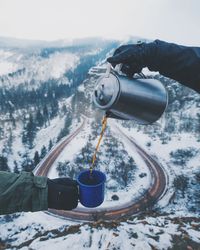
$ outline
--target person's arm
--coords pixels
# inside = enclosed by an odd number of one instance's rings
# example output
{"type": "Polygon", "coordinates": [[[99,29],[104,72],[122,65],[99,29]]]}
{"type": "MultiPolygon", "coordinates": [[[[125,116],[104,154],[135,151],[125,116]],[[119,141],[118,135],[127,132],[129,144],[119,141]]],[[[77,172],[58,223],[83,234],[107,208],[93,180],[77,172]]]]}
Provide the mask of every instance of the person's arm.
{"type": "Polygon", "coordinates": [[[70,179],[66,178],[60,178],[51,180],[46,177],[34,176],[33,173],[25,172],[18,174],[8,172],[0,171],[0,214],[8,214],[17,212],[28,211],[37,211],[46,210],[49,208],[61,209],[70,210],[76,207],[78,203],[78,190],[76,182],[70,179]]]}
{"type": "Polygon", "coordinates": [[[12,173],[8,172],[0,171],[0,214],[7,214],[16,212],[27,211],[33,211],[48,210],[48,195],[47,178],[45,177],[34,176],[32,173],[27,172],[23,172],[19,174],[12,173]]]}
{"type": "Polygon", "coordinates": [[[160,74],[178,81],[186,86],[191,88],[195,90],[200,93],[200,47],[192,47],[179,45],[158,40],[154,40],[156,41],[149,43],[145,43],[134,45],[125,45],[118,48],[115,52],[113,56],[107,59],[111,64],[115,66],[116,64],[123,63],[122,71],[128,75],[132,75],[140,72],[142,68],[147,67],[153,71],[159,71],[160,74]]]}

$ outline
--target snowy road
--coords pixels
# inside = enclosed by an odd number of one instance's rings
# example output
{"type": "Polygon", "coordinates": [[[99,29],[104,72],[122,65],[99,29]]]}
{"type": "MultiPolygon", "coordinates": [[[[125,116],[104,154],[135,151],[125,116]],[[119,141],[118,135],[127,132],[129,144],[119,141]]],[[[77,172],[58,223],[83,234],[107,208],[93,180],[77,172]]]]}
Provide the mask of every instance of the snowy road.
{"type": "MultiPolygon", "coordinates": [[[[101,219],[105,220],[109,220],[118,219],[123,217],[127,217],[134,214],[137,214],[145,210],[151,209],[151,208],[159,199],[163,194],[165,190],[166,186],[166,175],[162,167],[155,159],[148,154],[131,138],[130,138],[123,132],[118,128],[117,129],[123,138],[130,142],[135,149],[138,154],[142,157],[146,165],[149,169],[152,181],[152,183],[148,190],[136,200],[131,201],[119,206],[112,207],[106,208],[91,208],[93,209],[85,208],[77,208],[72,211],[66,211],[50,209],[47,211],[50,213],[57,216],[61,216],[65,218],[78,220],[91,221],[96,221],[101,219]]],[[[35,175],[47,176],[50,169],[53,164],[59,155],[69,142],[73,140],[79,133],[83,128],[85,124],[85,120],[78,128],[60,143],[51,150],[51,151],[35,171],[35,175]]]]}

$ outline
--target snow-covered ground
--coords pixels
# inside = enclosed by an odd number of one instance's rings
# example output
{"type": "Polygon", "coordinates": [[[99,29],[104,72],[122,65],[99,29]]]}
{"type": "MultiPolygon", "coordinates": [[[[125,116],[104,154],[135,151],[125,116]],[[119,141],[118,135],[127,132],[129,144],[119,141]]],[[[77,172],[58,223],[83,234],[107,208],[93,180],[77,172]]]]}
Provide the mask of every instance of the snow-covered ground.
{"type": "MultiPolygon", "coordinates": [[[[10,59],[14,54],[14,53],[8,50],[6,50],[0,49],[0,76],[3,75],[7,75],[5,74],[11,73],[17,70],[18,66],[17,63],[12,63],[14,62],[9,61],[9,57],[10,59]]],[[[19,54],[19,56],[17,59],[18,62],[18,59],[20,56],[19,54]]]]}
{"type": "MultiPolygon", "coordinates": [[[[134,180],[129,183],[125,188],[115,191],[109,190],[111,189],[106,190],[105,199],[104,203],[98,208],[107,208],[115,206],[119,206],[132,201],[136,200],[143,195],[144,191],[148,189],[151,184],[151,178],[149,170],[145,163],[141,157],[136,151],[133,145],[127,140],[122,140],[125,138],[121,138],[121,141],[123,141],[123,145],[122,149],[126,151],[130,155],[132,156],[135,162],[138,167],[135,171],[135,176],[134,180]],[[119,199],[120,200],[113,200],[111,197],[116,193],[119,199]],[[142,179],[140,176],[141,173],[145,173],[145,175],[142,179]]],[[[76,156],[80,154],[81,149],[85,146],[91,132],[91,122],[89,118],[88,121],[82,131],[68,144],[58,157],[54,163],[48,175],[49,178],[54,178],[58,177],[58,172],[56,168],[60,162],[64,163],[65,162],[70,162],[70,165],[74,164],[73,161],[75,160],[76,156]]],[[[105,168],[106,167],[111,171],[111,166],[106,166],[105,166],[104,162],[104,158],[101,158],[100,169],[104,172],[106,171],[105,168]]],[[[107,178],[107,182],[109,186],[116,182],[108,174],[107,178]]],[[[103,141],[98,152],[104,154],[103,141]]],[[[94,145],[96,145],[98,138],[98,136],[93,142],[94,145]]],[[[86,170],[90,167],[86,165],[84,167],[86,170]]],[[[78,207],[83,207],[80,203],[78,207]]],[[[84,158],[83,163],[84,165],[84,158]]]]}
{"type": "MultiPolygon", "coordinates": [[[[125,189],[117,192],[119,199],[118,201],[112,201],[109,194],[106,195],[106,200],[101,207],[107,207],[120,204],[129,200],[133,197],[137,197],[141,189],[147,188],[150,183],[148,172],[142,159],[138,156],[130,143],[117,133],[115,126],[120,128],[127,135],[134,140],[150,154],[159,159],[169,176],[169,190],[159,202],[157,206],[163,207],[162,212],[169,213],[166,215],[155,214],[155,217],[151,215],[141,218],[140,216],[119,222],[111,222],[83,223],[61,219],[42,212],[32,213],[22,213],[19,217],[13,218],[1,216],[0,221],[1,226],[0,235],[1,241],[7,243],[7,249],[17,246],[21,249],[75,249],[127,249],[166,249],[174,247],[174,249],[188,249],[185,247],[193,247],[190,249],[197,249],[200,245],[200,223],[199,219],[194,217],[195,213],[188,212],[186,207],[187,197],[181,200],[176,204],[168,204],[174,192],[173,183],[175,175],[185,174],[190,175],[198,169],[199,164],[198,155],[187,162],[187,167],[185,168],[176,165],[171,162],[170,153],[178,148],[186,148],[190,147],[199,148],[199,143],[194,135],[185,133],[173,136],[169,142],[163,145],[159,138],[152,139],[151,136],[134,128],[125,128],[119,123],[108,120],[108,126],[111,130],[114,136],[123,141],[123,148],[132,156],[139,167],[136,172],[134,181],[125,189]],[[147,172],[146,180],[137,176],[142,172],[147,172]],[[171,211],[175,215],[169,215],[171,211]]],[[[49,174],[50,179],[58,176],[56,169],[58,162],[70,161],[72,163],[75,157],[85,145],[91,132],[91,124],[89,119],[84,129],[75,139],[71,141],[56,161],[49,174]]],[[[55,125],[52,121],[52,127],[48,128],[51,131],[58,122],[55,121],[55,125]]],[[[43,139],[47,130],[41,131],[43,139]]],[[[94,146],[97,141],[97,137],[93,142],[94,146]]],[[[100,146],[100,152],[104,149],[100,146]]]]}
{"type": "MultiPolygon", "coordinates": [[[[97,167],[107,174],[107,189],[105,201],[100,208],[118,206],[135,199],[147,189],[151,183],[150,173],[141,157],[137,154],[132,144],[116,131],[117,125],[127,135],[134,140],[160,163],[166,172],[167,180],[167,188],[165,193],[152,210],[138,216],[111,222],[100,221],[91,223],[66,220],[43,212],[29,213],[20,213],[9,216],[0,216],[0,249],[62,249],[90,249],[94,250],[99,249],[181,249],[200,249],[200,221],[198,213],[189,209],[192,203],[197,206],[197,200],[193,196],[198,192],[196,174],[199,170],[200,148],[200,138],[195,129],[198,125],[197,116],[199,108],[197,95],[179,89],[178,83],[169,83],[168,90],[172,95],[170,100],[178,99],[167,113],[168,117],[163,116],[157,123],[158,131],[155,125],[152,129],[140,128],[132,124],[124,123],[108,120],[108,129],[101,144],[97,161],[97,167]],[[116,174],[121,173],[120,159],[116,158],[121,155],[125,163],[132,157],[136,166],[126,186],[120,187],[121,176],[117,179],[116,174]],[[189,158],[186,163],[182,165],[174,163],[172,153],[179,149],[184,150],[189,148],[195,154],[189,158]],[[188,177],[188,182],[185,194],[175,188],[174,180],[180,176],[188,177]],[[181,125],[193,119],[195,124],[188,133],[182,131],[181,125]],[[168,118],[173,118],[175,122],[169,121],[173,127],[173,133],[163,129],[167,126],[168,118]],[[170,137],[170,139],[162,139],[161,133],[170,137]],[[111,199],[114,194],[118,196],[119,200],[111,199]],[[138,175],[146,173],[143,179],[138,175]],[[108,155],[113,149],[114,155],[108,155]],[[111,170],[115,175],[112,180],[111,170]],[[179,93],[187,94],[181,97],[179,93]],[[179,113],[179,107],[184,111],[179,113]]],[[[67,69],[73,70],[79,62],[80,58],[74,54],[56,52],[43,57],[30,54],[27,57],[19,51],[6,49],[0,51],[0,76],[3,80],[0,85],[12,86],[30,79],[35,79],[39,81],[45,81],[51,79],[60,79],[63,83],[70,84],[64,74],[67,69]]],[[[47,177],[53,178],[58,177],[57,167],[59,163],[70,162],[70,166],[75,166],[83,148],[89,143],[89,149],[93,150],[97,142],[101,124],[92,124],[96,119],[89,119],[84,128],[66,147],[55,162],[47,177]]],[[[79,111],[86,109],[89,117],[94,117],[94,110],[89,106],[91,94],[94,88],[94,82],[97,76],[102,74],[105,67],[97,67],[90,70],[90,78],[82,85],[77,90],[82,93],[80,104],[82,109],[76,108],[71,127],[69,129],[71,133],[81,124],[79,111]]],[[[50,139],[55,143],[58,135],[64,124],[65,117],[59,114],[51,120],[47,127],[43,126],[36,136],[34,148],[29,150],[29,155],[33,157],[35,150],[40,151],[44,144],[47,148],[50,139]]],[[[20,161],[26,150],[21,141],[23,125],[16,116],[16,128],[12,132],[13,136],[12,151],[8,159],[8,165],[12,166],[14,160],[20,161]]],[[[12,127],[9,122],[9,112],[1,117],[4,136],[0,142],[0,151],[6,143],[12,127]]],[[[72,107],[72,99],[59,100],[60,109],[63,103],[72,107]]],[[[84,55],[94,55],[102,50],[98,49],[89,51],[84,55]]],[[[84,168],[90,167],[82,157],[84,168]]],[[[145,68],[145,75],[149,73],[145,68]]],[[[157,75],[156,71],[153,75],[157,75]]]]}
{"type": "MultiPolygon", "coordinates": [[[[63,78],[64,73],[69,70],[73,70],[78,64],[80,59],[77,55],[70,53],[64,52],[56,52],[50,55],[46,58],[36,54],[23,54],[19,51],[11,50],[6,50],[0,49],[0,75],[4,81],[0,81],[0,87],[3,86],[9,87],[14,86],[16,87],[19,84],[24,83],[28,83],[34,80],[34,87],[32,84],[31,87],[37,88],[36,82],[44,82],[50,79],[56,79],[63,78]]],[[[61,81],[69,84],[68,80],[65,76],[64,78],[66,78],[61,81]]]]}
{"type": "MultiPolygon", "coordinates": [[[[176,205],[168,203],[173,193],[168,192],[159,203],[158,206],[166,206],[161,210],[168,213],[173,211],[174,215],[160,215],[131,218],[127,221],[113,222],[82,223],[74,221],[64,220],[47,214],[42,212],[32,213],[23,213],[18,217],[1,216],[0,219],[1,228],[0,233],[1,245],[7,244],[6,249],[17,247],[24,250],[29,249],[84,249],[151,249],[167,249],[176,246],[180,249],[185,249],[189,246],[197,250],[200,244],[200,221],[196,218],[194,213],[189,213],[186,208],[187,199],[183,199],[176,205]]],[[[180,172],[190,174],[198,168],[198,157],[192,158],[187,164],[187,168],[182,168],[173,164],[170,157],[170,152],[178,148],[194,147],[199,149],[199,143],[193,135],[185,133],[172,138],[167,144],[162,144],[158,138],[153,139],[148,135],[134,128],[129,129],[124,127],[119,123],[108,121],[108,125],[115,135],[114,125],[119,126],[129,137],[133,139],[150,154],[159,159],[163,166],[169,168],[169,175],[171,179],[169,183],[172,189],[172,184],[175,174],[179,175],[180,172]]],[[[132,196],[136,197],[140,189],[146,187],[151,183],[148,174],[145,180],[137,175],[142,172],[147,172],[144,162],[137,154],[128,141],[125,140],[117,133],[118,140],[123,139],[123,148],[132,156],[139,167],[136,171],[136,177],[129,187],[122,191],[118,191],[119,201],[111,201],[108,194],[102,207],[111,206],[114,204],[119,205],[121,201],[125,202],[129,200],[132,196]]],[[[50,179],[57,176],[56,166],[58,162],[73,161],[76,154],[78,154],[86,142],[88,137],[91,133],[91,125],[88,120],[84,129],[65,149],[60,155],[49,174],[50,179]]],[[[48,128],[50,132],[59,121],[55,120],[55,125],[52,120],[52,127],[48,128]]],[[[45,133],[48,131],[44,129],[41,133],[45,133]]],[[[92,143],[96,144],[97,139],[92,143]]],[[[100,151],[103,150],[100,146],[100,151]]]]}
{"type": "MultiPolygon", "coordinates": [[[[0,151],[1,153],[4,147],[9,138],[10,131],[11,131],[12,137],[12,151],[9,155],[8,160],[8,164],[11,169],[12,172],[14,167],[13,161],[14,162],[15,161],[21,164],[23,157],[23,156],[26,152],[32,160],[36,151],[41,152],[42,147],[45,146],[47,149],[48,147],[50,139],[55,144],[57,140],[57,138],[61,130],[64,126],[65,119],[66,117],[62,115],[62,116],[59,115],[52,119],[44,126],[37,132],[34,141],[34,147],[31,149],[27,149],[23,143],[22,142],[22,135],[24,127],[24,125],[21,119],[20,118],[19,120],[20,114],[18,114],[19,117],[16,118],[17,122],[16,123],[16,127],[14,130],[11,123],[9,122],[5,123],[4,127],[7,127],[4,131],[5,135],[3,139],[1,140],[0,141],[0,151]]],[[[68,108],[70,103],[71,105],[71,98],[73,97],[69,97],[59,102],[60,107],[62,107],[62,105],[66,105],[68,108]]],[[[79,124],[74,124],[74,126],[72,125],[70,129],[71,130],[77,126],[79,124]]]]}
{"type": "MultiPolygon", "coordinates": [[[[61,129],[63,128],[64,124],[64,117],[60,118],[61,117],[57,117],[53,119],[52,119],[50,123],[46,128],[42,128],[37,134],[35,140],[37,142],[33,150],[31,150],[29,155],[32,159],[34,156],[35,151],[36,151],[40,152],[43,146],[48,147],[49,140],[55,141],[61,129]]],[[[18,126],[15,131],[14,129],[13,139],[14,137],[13,144],[14,144],[12,156],[9,157],[9,161],[8,163],[11,167],[12,165],[14,160],[19,161],[21,160],[21,156],[25,153],[26,149],[24,147],[23,142],[22,144],[21,134],[23,130],[23,125],[18,125],[18,126]]]]}
{"type": "Polygon", "coordinates": [[[53,165],[48,174],[48,177],[51,178],[58,178],[58,172],[56,169],[58,163],[61,162],[69,161],[73,161],[74,157],[85,145],[87,141],[87,138],[90,132],[90,127],[88,123],[86,123],[85,128],[67,145],[55,161],[53,165]]]}
{"type": "Polygon", "coordinates": [[[126,128],[117,123],[117,127],[118,127],[127,135],[134,140],[151,155],[160,162],[164,169],[167,174],[168,186],[165,194],[162,199],[160,199],[157,205],[158,207],[162,207],[163,211],[170,212],[168,211],[174,212],[178,215],[187,216],[185,215],[191,216],[191,212],[188,212],[187,204],[190,203],[188,199],[187,195],[183,198],[178,200],[176,205],[172,204],[169,205],[170,200],[176,192],[173,184],[174,180],[177,176],[183,175],[192,178],[196,172],[200,170],[199,164],[200,154],[200,142],[194,134],[189,133],[185,133],[175,134],[168,142],[163,144],[158,136],[152,139],[152,135],[146,134],[142,131],[138,131],[138,129],[134,128],[126,128]],[[193,157],[187,161],[187,165],[177,165],[173,163],[170,153],[179,149],[189,149],[197,150],[197,154],[193,157]]]}
{"type": "Polygon", "coordinates": [[[168,249],[174,247],[173,249],[198,249],[200,242],[200,220],[193,218],[185,218],[169,216],[151,216],[140,218],[131,218],[125,222],[119,222],[115,221],[111,222],[81,223],[73,221],[73,222],[50,216],[50,215],[40,212],[34,213],[23,213],[14,219],[7,217],[0,217],[1,228],[0,233],[0,246],[9,249],[21,249],[26,250],[31,249],[36,250],[55,249],[68,249],[72,250],[81,249],[90,249],[94,250],[99,249],[128,249],[146,250],[157,249],[168,249]]]}

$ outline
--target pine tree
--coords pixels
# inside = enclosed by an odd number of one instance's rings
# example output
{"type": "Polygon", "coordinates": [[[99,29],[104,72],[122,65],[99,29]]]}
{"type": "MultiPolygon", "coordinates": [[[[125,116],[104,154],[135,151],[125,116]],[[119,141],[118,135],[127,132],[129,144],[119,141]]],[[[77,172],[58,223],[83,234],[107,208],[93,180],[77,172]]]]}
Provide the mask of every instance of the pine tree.
{"type": "Polygon", "coordinates": [[[200,139],[200,132],[199,134],[200,128],[200,113],[197,113],[197,126],[196,127],[197,135],[199,135],[199,141],[200,139]]]}
{"type": "Polygon", "coordinates": [[[189,179],[188,177],[183,175],[181,175],[177,176],[174,180],[174,184],[173,182],[175,188],[180,191],[181,191],[182,195],[182,198],[186,197],[185,196],[185,192],[187,188],[189,183],[189,179]]]}
{"type": "Polygon", "coordinates": [[[28,123],[27,124],[24,128],[23,134],[22,137],[22,142],[27,145],[30,149],[33,148],[33,142],[35,137],[36,131],[36,125],[33,119],[33,118],[32,114],[30,114],[28,123]]]}
{"type": "Polygon", "coordinates": [[[43,114],[45,126],[47,125],[47,122],[49,122],[49,114],[47,106],[45,105],[43,108],[43,114]]]}
{"type": "Polygon", "coordinates": [[[36,151],[34,157],[34,165],[37,166],[40,161],[40,159],[38,151],[36,151]]]}
{"type": "Polygon", "coordinates": [[[14,164],[14,173],[18,173],[17,174],[20,172],[18,166],[17,162],[16,161],[15,159],[14,164]]]}
{"type": "Polygon", "coordinates": [[[37,126],[42,127],[44,124],[44,118],[41,112],[40,111],[39,109],[36,114],[36,122],[37,126]]]}
{"type": "Polygon", "coordinates": [[[29,157],[28,153],[26,152],[23,156],[23,161],[21,165],[22,165],[22,167],[23,171],[30,172],[34,169],[34,163],[29,157]]]}
{"type": "Polygon", "coordinates": [[[62,129],[61,130],[57,138],[57,141],[60,141],[63,137],[68,135],[69,133],[69,127],[71,126],[72,120],[72,114],[70,113],[68,113],[68,115],[65,120],[64,128],[62,129]]]}
{"type": "Polygon", "coordinates": [[[8,138],[3,145],[2,153],[7,156],[10,154],[12,154],[12,148],[13,140],[12,131],[10,127],[9,131],[9,135],[8,138]]]}
{"type": "Polygon", "coordinates": [[[45,146],[43,146],[41,150],[40,158],[43,159],[47,153],[47,150],[45,146]]]}
{"type": "Polygon", "coordinates": [[[51,107],[51,112],[50,117],[53,118],[57,115],[59,108],[58,102],[55,98],[52,100],[51,107]]]}
{"type": "Polygon", "coordinates": [[[8,162],[7,157],[6,157],[2,155],[0,155],[0,170],[3,171],[10,171],[8,164],[8,162]]]}
{"type": "Polygon", "coordinates": [[[48,149],[49,152],[53,146],[52,140],[50,138],[48,149]]]}
{"type": "Polygon", "coordinates": [[[9,117],[11,119],[12,119],[14,110],[14,106],[12,102],[10,100],[8,103],[9,117]]]}
{"type": "Polygon", "coordinates": [[[15,119],[12,115],[11,119],[12,125],[14,129],[16,128],[16,124],[15,119]]]}
{"type": "Polygon", "coordinates": [[[75,171],[74,173],[74,168],[71,172],[70,169],[70,163],[71,162],[67,161],[63,163],[61,162],[59,162],[57,168],[56,166],[57,173],[58,171],[58,176],[60,177],[69,176],[71,178],[75,177],[70,175],[74,175],[75,171]]]}
{"type": "Polygon", "coordinates": [[[0,139],[4,137],[3,136],[4,132],[2,128],[0,126],[0,139]]]}
{"type": "Polygon", "coordinates": [[[64,103],[61,110],[64,115],[67,113],[67,108],[65,104],[64,103]]]}
{"type": "Polygon", "coordinates": [[[11,154],[12,153],[12,149],[13,139],[12,131],[10,128],[10,132],[7,143],[8,153],[11,154]]]}

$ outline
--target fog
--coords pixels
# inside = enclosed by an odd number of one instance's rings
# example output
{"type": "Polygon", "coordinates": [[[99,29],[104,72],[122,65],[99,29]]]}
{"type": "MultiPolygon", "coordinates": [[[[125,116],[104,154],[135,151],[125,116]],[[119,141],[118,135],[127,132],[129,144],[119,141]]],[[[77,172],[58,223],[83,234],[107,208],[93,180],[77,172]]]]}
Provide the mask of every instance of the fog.
{"type": "Polygon", "coordinates": [[[186,44],[200,45],[200,35],[199,31],[200,21],[200,17],[199,13],[200,7],[200,1],[196,0],[103,0],[12,0],[0,0],[0,36],[6,36],[20,38],[46,40],[67,39],[87,37],[98,36],[109,38],[124,38],[130,35],[154,39],[158,38],[161,39],[186,44]]]}

